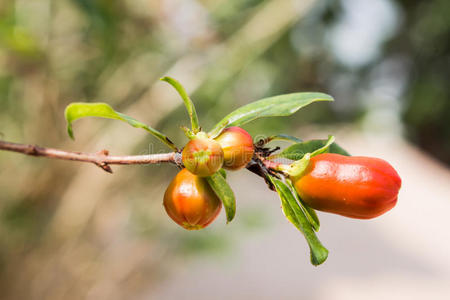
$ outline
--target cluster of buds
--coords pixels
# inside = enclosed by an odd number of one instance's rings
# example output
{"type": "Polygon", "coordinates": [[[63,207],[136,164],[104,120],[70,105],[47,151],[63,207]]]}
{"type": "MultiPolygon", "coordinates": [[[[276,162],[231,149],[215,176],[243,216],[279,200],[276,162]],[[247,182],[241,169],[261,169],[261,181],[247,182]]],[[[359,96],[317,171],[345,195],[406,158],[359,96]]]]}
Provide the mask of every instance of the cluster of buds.
{"type": "Polygon", "coordinates": [[[230,170],[238,170],[244,167],[251,161],[254,151],[253,141],[251,135],[246,131],[239,127],[231,127],[224,130],[219,136],[214,139],[210,138],[206,133],[200,132],[192,136],[192,138],[184,147],[182,153],[182,161],[185,168],[179,172],[170,184],[165,193],[164,198],[164,206],[168,215],[178,224],[186,229],[191,230],[202,229],[211,223],[217,216],[222,206],[220,200],[208,184],[205,177],[211,176],[222,168],[230,170]]]}

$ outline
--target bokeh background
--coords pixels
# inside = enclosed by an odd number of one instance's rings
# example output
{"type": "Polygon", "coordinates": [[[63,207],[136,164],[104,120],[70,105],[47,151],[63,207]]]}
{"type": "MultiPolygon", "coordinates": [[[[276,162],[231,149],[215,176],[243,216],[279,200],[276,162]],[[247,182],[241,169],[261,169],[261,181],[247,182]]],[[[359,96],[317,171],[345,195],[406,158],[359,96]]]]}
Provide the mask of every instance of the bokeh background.
{"type": "Polygon", "coordinates": [[[194,99],[203,127],[208,128],[234,108],[266,96],[299,91],[318,91],[334,95],[335,103],[316,103],[291,117],[259,120],[244,127],[256,138],[282,132],[304,138],[323,138],[334,133],[339,144],[353,154],[380,156],[392,163],[404,180],[397,207],[382,217],[368,221],[353,220],[322,213],[319,237],[330,250],[329,260],[320,267],[310,266],[307,246],[301,234],[283,217],[276,194],[267,190],[262,180],[246,170],[228,175],[238,200],[237,218],[226,226],[223,213],[215,223],[200,232],[188,232],[175,225],[166,215],[161,203],[165,188],[177,170],[173,165],[116,166],[112,176],[91,165],[27,157],[12,153],[0,152],[0,299],[412,299],[450,299],[450,94],[450,1],[362,0],[47,0],[8,0],[0,2],[0,139],[87,152],[109,149],[113,154],[140,154],[168,151],[148,134],[111,120],[88,119],[75,123],[75,143],[66,136],[63,110],[71,101],[106,102],[115,108],[165,132],[180,146],[186,141],[178,126],[188,124],[187,116],[175,91],[157,78],[167,75],[180,79],[194,99]]]}

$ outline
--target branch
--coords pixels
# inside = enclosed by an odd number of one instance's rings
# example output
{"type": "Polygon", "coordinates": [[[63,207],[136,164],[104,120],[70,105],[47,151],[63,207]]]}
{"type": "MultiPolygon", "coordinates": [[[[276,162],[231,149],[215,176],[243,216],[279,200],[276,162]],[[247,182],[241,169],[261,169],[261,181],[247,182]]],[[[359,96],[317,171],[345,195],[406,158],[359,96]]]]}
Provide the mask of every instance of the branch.
{"type": "MultiPolygon", "coordinates": [[[[109,151],[104,150],[94,153],[74,152],[42,147],[36,145],[12,143],[0,140],[0,150],[10,151],[32,156],[36,156],[57,159],[92,163],[107,172],[112,173],[112,169],[108,166],[113,164],[122,165],[149,164],[164,163],[166,162],[175,164],[181,167],[182,165],[181,153],[177,152],[164,153],[160,154],[139,155],[129,156],[115,156],[109,155],[109,151]]],[[[277,163],[265,159],[256,154],[246,168],[250,171],[267,180],[266,175],[270,174],[277,177],[275,169],[277,163]]],[[[271,187],[269,183],[267,184],[271,187]]]]}
{"type": "Polygon", "coordinates": [[[107,172],[112,173],[112,170],[109,165],[112,164],[126,165],[141,164],[151,164],[167,162],[177,164],[175,165],[182,166],[181,154],[177,152],[144,155],[126,156],[111,156],[107,150],[102,150],[96,153],[71,152],[52,148],[46,148],[35,145],[13,143],[0,140],[0,150],[16,152],[32,156],[39,156],[49,158],[84,162],[93,163],[107,172]]]}
{"type": "MultiPolygon", "coordinates": [[[[261,148],[256,145],[256,150],[253,156],[251,161],[247,164],[246,169],[253,173],[263,178],[267,185],[270,190],[276,191],[274,186],[269,179],[269,175],[273,176],[280,179],[279,175],[283,173],[279,171],[278,172],[277,167],[280,163],[275,162],[268,160],[262,155],[267,148],[261,148]]],[[[272,151],[268,151],[271,153],[272,151]]]]}

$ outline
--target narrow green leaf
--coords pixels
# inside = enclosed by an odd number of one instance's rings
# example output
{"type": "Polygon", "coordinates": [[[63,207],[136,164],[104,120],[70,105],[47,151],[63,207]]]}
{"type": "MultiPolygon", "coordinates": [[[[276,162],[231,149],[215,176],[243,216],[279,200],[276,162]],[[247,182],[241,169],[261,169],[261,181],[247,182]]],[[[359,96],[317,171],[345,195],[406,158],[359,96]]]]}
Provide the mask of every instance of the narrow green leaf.
{"type": "Polygon", "coordinates": [[[311,153],[307,153],[300,159],[295,161],[289,165],[281,165],[280,164],[279,169],[287,174],[292,177],[296,177],[301,176],[301,174],[305,171],[309,164],[310,160],[310,158],[314,156],[322,153],[328,150],[329,146],[333,143],[335,139],[334,136],[329,136],[329,138],[325,144],[325,145],[320,148],[315,150],[311,153]]]}
{"type": "Polygon", "coordinates": [[[311,157],[321,154],[327,151],[328,151],[329,147],[334,143],[335,139],[335,137],[331,135],[328,138],[327,143],[326,141],[325,145],[320,148],[317,149],[312,152],[311,153],[311,157]]]}
{"type": "Polygon", "coordinates": [[[168,83],[174,87],[177,91],[181,97],[184,103],[190,118],[192,129],[194,133],[198,133],[200,131],[200,127],[195,107],[192,101],[185,90],[183,86],[178,81],[173,78],[165,76],[159,80],[164,81],[168,83]]]}
{"type": "Polygon", "coordinates": [[[240,126],[258,118],[265,117],[284,116],[288,116],[294,113],[303,107],[317,101],[333,101],[332,97],[326,94],[320,93],[293,93],[291,94],[287,94],[266,98],[253,102],[241,107],[224,117],[209,133],[211,137],[216,137],[224,128],[232,126],[240,126]]]}
{"type": "Polygon", "coordinates": [[[194,139],[196,136],[193,131],[191,131],[188,127],[184,126],[180,126],[181,129],[185,134],[188,139],[194,139]]]}
{"type": "Polygon", "coordinates": [[[286,183],[292,192],[292,193],[296,199],[306,216],[311,225],[314,230],[314,231],[318,232],[320,228],[320,221],[314,209],[313,209],[306,204],[305,204],[296,191],[295,188],[290,179],[286,179],[286,183]]]}
{"type": "Polygon", "coordinates": [[[291,142],[296,143],[301,143],[302,141],[302,140],[296,137],[284,134],[277,134],[279,135],[274,135],[270,136],[264,140],[268,143],[275,140],[279,140],[291,142]]]}
{"type": "Polygon", "coordinates": [[[281,171],[289,175],[289,176],[297,178],[298,177],[306,170],[310,162],[311,153],[307,153],[299,160],[295,161],[292,163],[288,165],[281,165],[277,168],[281,171]]]}
{"type": "Polygon", "coordinates": [[[232,221],[235,215],[236,207],[235,198],[234,193],[231,188],[228,184],[223,176],[218,172],[210,176],[206,177],[207,180],[211,187],[217,195],[221,200],[224,206],[226,212],[227,222],[228,223],[232,221]]]}
{"type": "Polygon", "coordinates": [[[271,176],[268,177],[274,185],[280,197],[283,212],[288,220],[301,232],[302,232],[309,246],[311,262],[314,265],[320,265],[328,258],[328,251],[321,243],[304,213],[295,198],[288,186],[283,182],[271,176]]]}
{"type": "MultiPolygon", "coordinates": [[[[311,140],[300,143],[294,144],[286,148],[276,156],[281,157],[293,160],[298,160],[302,158],[306,153],[311,153],[325,146],[328,140],[311,140]]],[[[328,148],[327,152],[331,153],[335,153],[347,156],[350,156],[350,154],[336,143],[332,143],[328,148]]]]}
{"type": "Polygon", "coordinates": [[[67,123],[67,130],[70,137],[74,139],[72,124],[75,120],[86,117],[99,117],[118,120],[125,122],[132,126],[136,128],[141,128],[147,131],[153,135],[160,140],[169,147],[176,151],[178,150],[177,148],[169,138],[160,132],[153,128],[136,120],[133,118],[121,113],[114,111],[112,107],[105,103],[80,103],[72,103],[67,106],[65,110],[65,116],[67,123]]]}
{"type": "Polygon", "coordinates": [[[221,176],[225,179],[227,178],[227,176],[226,171],[222,168],[220,169],[218,170],[220,171],[218,171],[221,176]]]}

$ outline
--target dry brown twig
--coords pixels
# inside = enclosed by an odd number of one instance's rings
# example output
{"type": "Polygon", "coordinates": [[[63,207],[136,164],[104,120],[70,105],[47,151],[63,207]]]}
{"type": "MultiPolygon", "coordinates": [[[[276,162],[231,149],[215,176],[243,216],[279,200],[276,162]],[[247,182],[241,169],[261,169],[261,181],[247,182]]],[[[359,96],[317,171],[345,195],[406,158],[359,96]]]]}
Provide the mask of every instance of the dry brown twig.
{"type": "MultiPolygon", "coordinates": [[[[31,156],[42,157],[57,159],[83,162],[92,163],[109,173],[113,173],[110,165],[116,164],[121,165],[149,164],[166,163],[173,163],[180,167],[183,166],[181,152],[174,152],[155,154],[123,156],[115,156],[109,155],[109,150],[102,150],[95,153],[76,152],[38,146],[37,145],[13,143],[0,140],[0,150],[15,152],[31,156]]],[[[276,164],[259,156],[255,155],[252,161],[248,164],[246,168],[266,180],[266,174],[270,174],[274,175],[273,171],[276,164]]],[[[268,183],[270,188],[272,186],[268,183]]]]}
{"type": "Polygon", "coordinates": [[[181,167],[182,163],[181,158],[181,153],[175,152],[143,155],[121,156],[115,156],[109,155],[109,150],[102,150],[96,153],[90,153],[66,151],[52,148],[47,148],[29,144],[19,144],[0,140],[0,150],[10,151],[32,156],[36,156],[57,159],[93,163],[107,172],[112,173],[112,170],[109,165],[115,164],[122,165],[147,164],[165,163],[166,162],[175,164],[181,167]]]}

